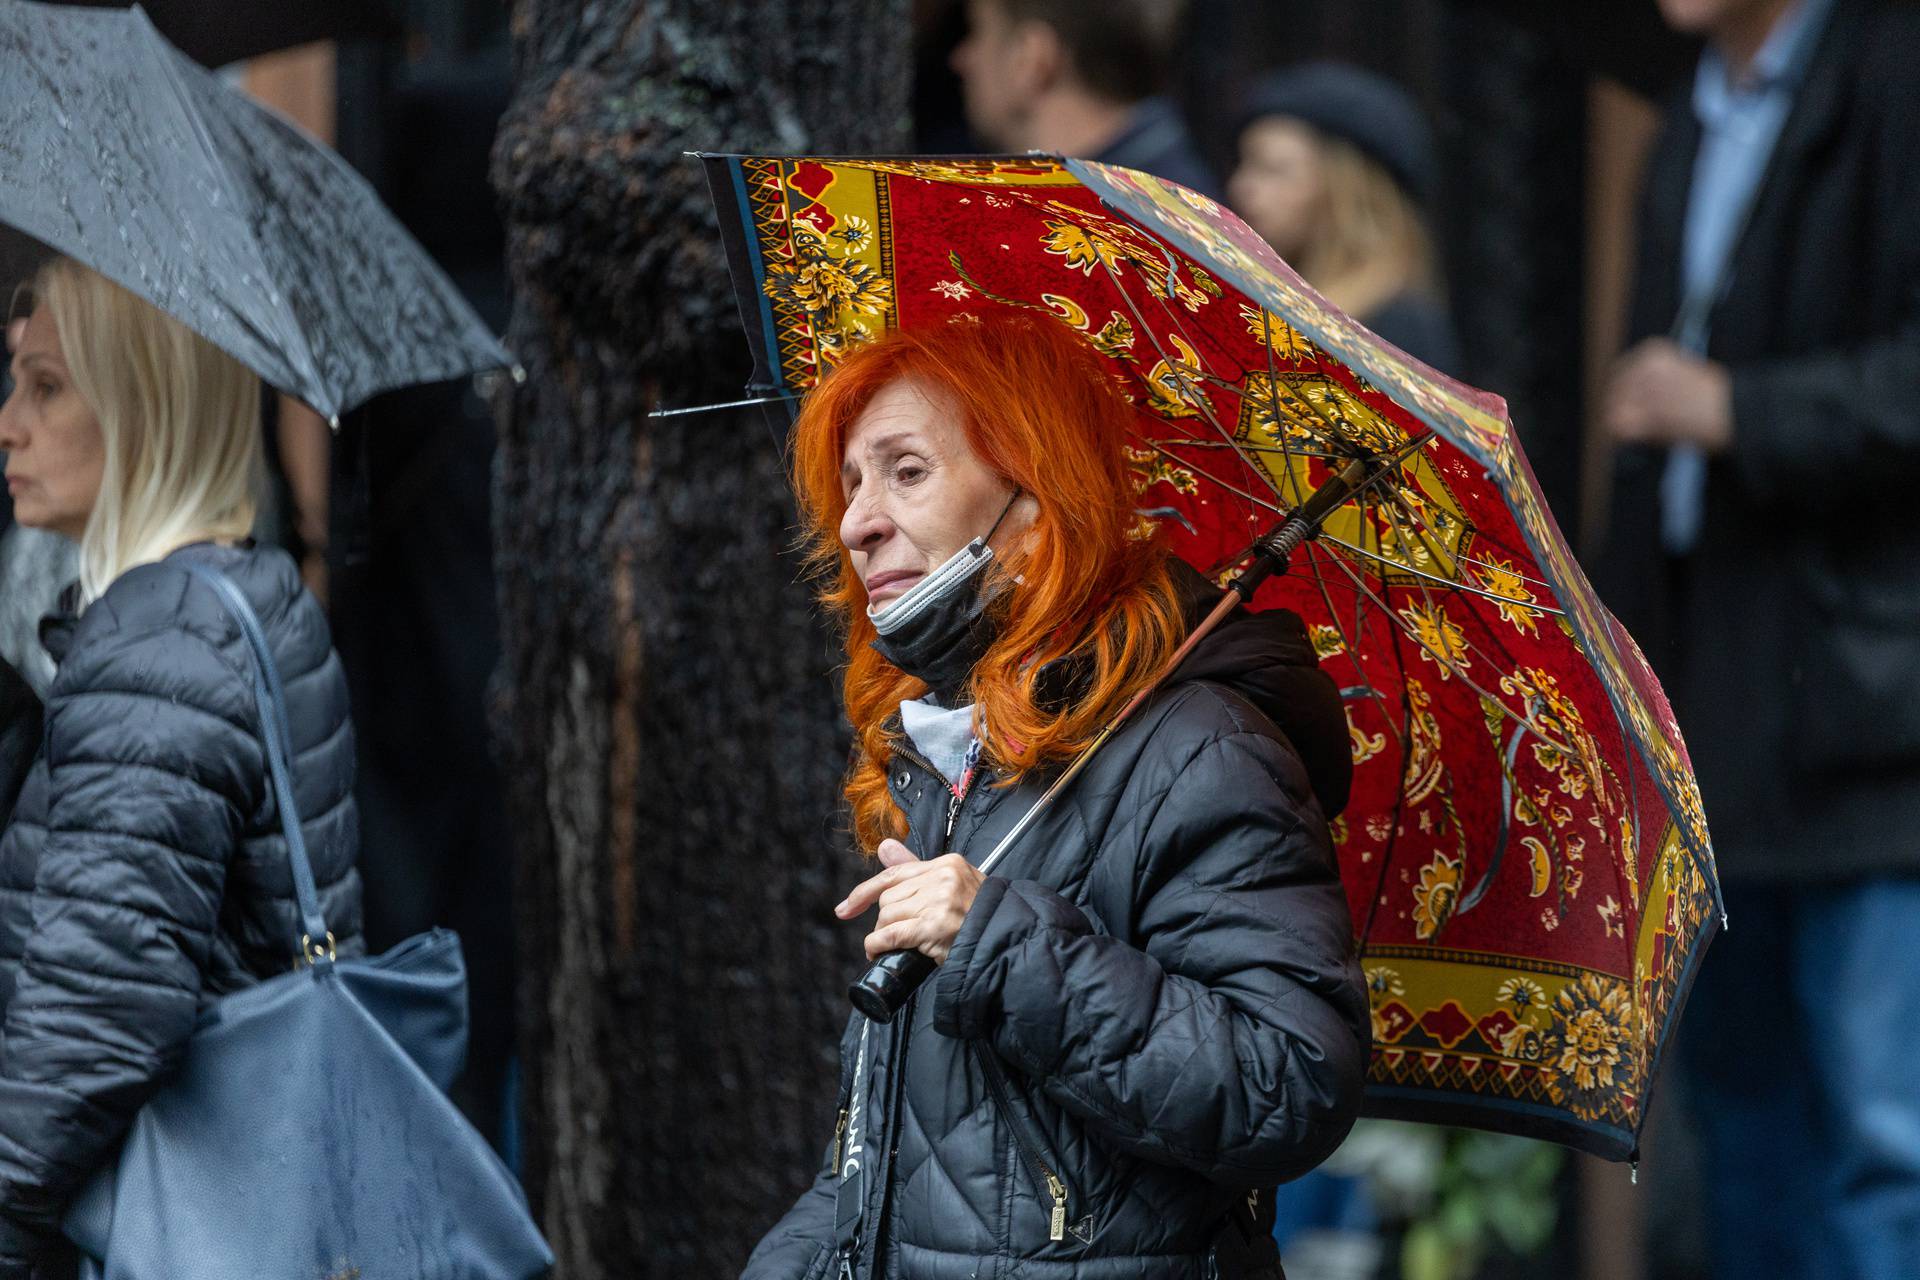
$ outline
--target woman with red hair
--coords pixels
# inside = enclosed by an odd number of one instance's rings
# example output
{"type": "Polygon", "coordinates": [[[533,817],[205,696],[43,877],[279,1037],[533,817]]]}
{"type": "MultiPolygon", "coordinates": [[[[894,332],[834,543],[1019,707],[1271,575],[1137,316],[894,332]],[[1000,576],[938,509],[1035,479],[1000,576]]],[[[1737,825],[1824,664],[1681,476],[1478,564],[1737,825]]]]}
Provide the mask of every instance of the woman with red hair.
{"type": "Polygon", "coordinates": [[[1265,1189],[1312,1168],[1343,1139],[1357,1111],[1368,1046],[1368,1012],[1326,824],[1344,803],[1350,770],[1345,716],[1295,614],[1238,615],[1211,634],[1107,743],[989,876],[975,866],[1134,693],[1149,683],[1219,593],[1168,553],[1136,508],[1123,448],[1130,404],[1081,338],[1045,318],[1005,317],[895,333],[857,351],[811,395],[796,425],[794,479],[826,603],[847,629],[845,701],[858,746],[845,788],[856,838],[882,865],[836,909],[847,920],[879,905],[867,955],[918,949],[939,966],[912,1003],[885,1026],[855,1016],[844,1039],[840,1121],[829,1164],[749,1260],[747,1277],[977,1277],[984,1262],[1000,1274],[1181,1280],[1274,1273],[1265,1189]]]}

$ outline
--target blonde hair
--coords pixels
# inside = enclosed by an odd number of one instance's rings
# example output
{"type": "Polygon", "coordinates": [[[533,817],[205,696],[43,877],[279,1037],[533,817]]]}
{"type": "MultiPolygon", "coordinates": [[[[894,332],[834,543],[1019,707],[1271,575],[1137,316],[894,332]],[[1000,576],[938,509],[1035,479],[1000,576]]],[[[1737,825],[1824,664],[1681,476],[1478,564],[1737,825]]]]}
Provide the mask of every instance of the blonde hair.
{"type": "Polygon", "coordinates": [[[1293,266],[1321,293],[1349,315],[1364,315],[1410,288],[1439,300],[1441,291],[1432,241],[1417,207],[1387,169],[1347,141],[1315,131],[1327,204],[1322,230],[1293,266]]]}
{"type": "Polygon", "coordinates": [[[74,387],[94,412],[102,431],[105,459],[101,488],[81,539],[81,593],[84,604],[97,599],[120,574],[198,539],[240,539],[250,534],[255,516],[255,487],[262,470],[259,378],[230,355],[127,290],[71,260],[58,259],[42,268],[33,283],[34,305],[49,310],[74,387]]]}

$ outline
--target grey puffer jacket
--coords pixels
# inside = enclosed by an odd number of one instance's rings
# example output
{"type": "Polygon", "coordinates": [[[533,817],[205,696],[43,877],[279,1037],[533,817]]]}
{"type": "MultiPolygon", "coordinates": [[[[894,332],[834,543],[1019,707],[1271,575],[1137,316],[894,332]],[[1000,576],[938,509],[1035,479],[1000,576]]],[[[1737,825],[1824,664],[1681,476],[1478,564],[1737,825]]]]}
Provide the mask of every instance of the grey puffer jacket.
{"type": "MultiPolygon", "coordinates": [[[[1311,1169],[1345,1137],[1358,1111],[1369,1044],[1367,1006],[1322,804],[1343,805],[1349,774],[1345,715],[1294,614],[1268,612],[1227,622],[1106,747],[984,883],[944,964],[891,1025],[871,1028],[858,1144],[867,1175],[857,1276],[941,1280],[1191,1280],[1248,1273],[1247,1254],[1232,1244],[1252,1195],[1311,1169]]],[[[928,858],[951,846],[977,862],[1033,803],[1043,784],[976,785],[957,809],[948,843],[949,788],[929,765],[902,749],[888,766],[916,853],[928,858]]],[[[833,1152],[814,1184],[755,1249],[747,1280],[812,1280],[838,1270],[833,1152]]],[[[854,1018],[843,1040],[842,1102],[847,1109],[863,1020],[854,1018]]],[[[1189,578],[1196,611],[1214,597],[1189,578]]]]}
{"type": "Polygon", "coordinates": [[[348,694],[323,613],[281,551],[196,546],[124,574],[73,623],[47,629],[59,669],[46,706],[44,750],[29,772],[0,848],[0,1278],[18,1275],[53,1250],[66,1200],[109,1158],[132,1116],[175,1064],[206,1001],[287,969],[300,937],[289,870],[258,736],[249,649],[218,597],[183,566],[192,557],[228,573],[259,613],[285,684],[295,753],[295,784],[325,916],[343,953],[359,952],[361,909],[348,694]]]}

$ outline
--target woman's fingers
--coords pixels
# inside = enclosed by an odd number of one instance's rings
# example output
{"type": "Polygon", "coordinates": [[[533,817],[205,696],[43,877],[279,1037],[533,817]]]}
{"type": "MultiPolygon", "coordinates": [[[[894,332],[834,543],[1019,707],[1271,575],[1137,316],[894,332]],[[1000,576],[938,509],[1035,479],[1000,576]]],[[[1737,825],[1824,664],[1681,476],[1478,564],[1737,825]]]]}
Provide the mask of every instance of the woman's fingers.
{"type": "Polygon", "coordinates": [[[936,864],[914,860],[889,867],[859,884],[835,909],[835,914],[843,919],[850,919],[866,911],[886,890],[903,881],[924,873],[936,864]]]}
{"type": "Polygon", "coordinates": [[[899,840],[889,838],[881,841],[876,850],[876,856],[882,865],[888,867],[919,861],[916,855],[899,840]]]}
{"type": "MultiPolygon", "coordinates": [[[[916,873],[883,887],[872,899],[880,905],[874,928],[863,943],[870,958],[893,950],[918,949],[938,962],[943,962],[969,910],[983,877],[960,856],[951,854],[911,868],[916,873]]],[[[889,873],[883,873],[867,883],[882,880],[889,873]]],[[[858,889],[849,902],[861,896],[858,889]]]]}
{"type": "Polygon", "coordinates": [[[864,940],[865,954],[870,959],[898,950],[920,950],[938,963],[944,962],[950,948],[952,933],[941,931],[936,923],[923,916],[915,916],[874,930],[864,940]]]}

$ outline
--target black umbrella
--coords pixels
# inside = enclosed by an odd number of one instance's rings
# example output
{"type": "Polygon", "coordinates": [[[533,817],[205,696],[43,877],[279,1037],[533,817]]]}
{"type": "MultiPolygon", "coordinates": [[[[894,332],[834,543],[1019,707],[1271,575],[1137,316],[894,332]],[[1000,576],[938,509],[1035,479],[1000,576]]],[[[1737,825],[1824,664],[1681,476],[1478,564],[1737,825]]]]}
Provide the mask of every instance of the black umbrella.
{"type": "MultiPolygon", "coordinates": [[[[323,39],[388,36],[399,28],[383,0],[150,0],[143,6],[155,26],[172,43],[199,64],[216,66],[323,39]]],[[[91,7],[124,7],[124,0],[80,0],[91,7]]]]}
{"type": "Polygon", "coordinates": [[[258,372],[265,380],[331,418],[383,390],[506,366],[511,359],[446,277],[344,160],[279,117],[260,107],[167,44],[140,9],[110,10],[0,0],[0,220],[112,278],[168,312],[258,372]]]}

